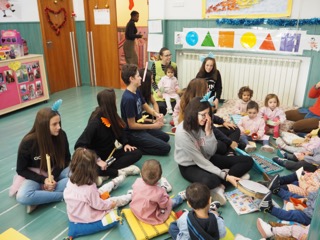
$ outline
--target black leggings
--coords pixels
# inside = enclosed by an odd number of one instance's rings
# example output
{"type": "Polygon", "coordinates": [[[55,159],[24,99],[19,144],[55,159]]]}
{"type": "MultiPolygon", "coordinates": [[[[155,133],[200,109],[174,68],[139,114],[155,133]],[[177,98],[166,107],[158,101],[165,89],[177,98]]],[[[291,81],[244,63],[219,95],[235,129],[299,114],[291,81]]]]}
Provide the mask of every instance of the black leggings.
{"type": "MultiPolygon", "coordinates": [[[[246,173],[252,168],[253,164],[253,158],[246,156],[224,156],[216,154],[209,159],[212,164],[221,169],[229,169],[229,174],[233,176],[240,177],[246,173]]],[[[179,169],[182,176],[187,180],[191,182],[199,182],[208,185],[209,189],[213,189],[217,187],[221,184],[227,185],[227,182],[222,179],[218,176],[201,168],[196,165],[188,166],[183,166],[179,165],[179,169]]]]}
{"type": "Polygon", "coordinates": [[[130,152],[130,151],[125,152],[122,147],[122,149],[116,150],[113,155],[116,159],[106,170],[101,170],[100,166],[99,168],[98,166],[98,175],[101,176],[108,176],[112,178],[117,177],[118,175],[118,170],[129,166],[132,165],[138,161],[142,157],[142,153],[139,149],[135,149],[135,150],[130,152]]]}

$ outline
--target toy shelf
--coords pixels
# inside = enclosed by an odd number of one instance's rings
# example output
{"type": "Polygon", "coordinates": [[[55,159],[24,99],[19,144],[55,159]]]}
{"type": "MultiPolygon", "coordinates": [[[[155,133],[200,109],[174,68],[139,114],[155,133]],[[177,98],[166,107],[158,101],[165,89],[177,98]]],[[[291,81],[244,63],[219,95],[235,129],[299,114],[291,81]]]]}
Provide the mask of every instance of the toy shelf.
{"type": "Polygon", "coordinates": [[[31,55],[33,54],[13,59],[0,61],[0,115],[2,115],[40,102],[47,101],[49,97],[46,74],[44,62],[42,55],[31,55]]]}

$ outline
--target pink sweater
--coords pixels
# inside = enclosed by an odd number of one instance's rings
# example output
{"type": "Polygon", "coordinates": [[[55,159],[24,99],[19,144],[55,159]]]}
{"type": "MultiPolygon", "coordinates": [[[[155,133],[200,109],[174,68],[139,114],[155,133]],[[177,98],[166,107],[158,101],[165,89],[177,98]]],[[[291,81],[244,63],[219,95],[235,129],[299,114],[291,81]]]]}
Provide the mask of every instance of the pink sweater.
{"type": "Polygon", "coordinates": [[[272,110],[268,107],[261,107],[260,109],[260,113],[262,117],[266,117],[268,119],[273,120],[277,117],[279,118],[280,122],[281,123],[282,123],[286,120],[286,116],[284,111],[281,109],[277,107],[273,110],[272,110]]]}
{"type": "Polygon", "coordinates": [[[88,185],[78,186],[74,184],[69,180],[66,187],[64,191],[64,199],[66,203],[68,217],[71,222],[80,223],[89,223],[94,222],[100,220],[111,210],[111,206],[112,202],[109,200],[102,200],[98,191],[96,184],[88,185]]]}
{"type": "Polygon", "coordinates": [[[234,113],[235,114],[239,114],[247,112],[247,105],[249,101],[248,102],[244,102],[242,99],[238,99],[237,101],[236,99],[234,110],[235,108],[234,113]]]}
{"type": "Polygon", "coordinates": [[[143,222],[154,225],[161,224],[167,220],[171,212],[172,208],[172,201],[164,188],[154,185],[152,186],[145,183],[142,178],[138,178],[132,186],[133,190],[132,200],[130,204],[130,208],[136,217],[143,222]]]}
{"type": "Polygon", "coordinates": [[[249,116],[245,116],[241,118],[238,124],[238,126],[242,135],[244,135],[245,130],[250,130],[250,135],[257,132],[259,140],[264,134],[265,130],[265,122],[263,118],[262,119],[259,115],[253,119],[250,119],[249,116]]]}

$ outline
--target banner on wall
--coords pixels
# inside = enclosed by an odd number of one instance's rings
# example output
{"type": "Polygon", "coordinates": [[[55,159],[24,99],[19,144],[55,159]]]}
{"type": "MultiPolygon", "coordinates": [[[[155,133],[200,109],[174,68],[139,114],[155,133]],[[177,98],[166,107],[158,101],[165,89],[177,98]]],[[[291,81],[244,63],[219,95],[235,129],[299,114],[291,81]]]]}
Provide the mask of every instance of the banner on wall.
{"type": "Polygon", "coordinates": [[[224,18],[222,17],[231,18],[253,18],[260,17],[258,18],[269,17],[279,17],[290,16],[292,7],[292,0],[203,0],[203,7],[202,11],[203,18],[224,18]]]}
{"type": "MultiPolygon", "coordinates": [[[[286,30],[276,30],[240,29],[223,29],[193,28],[184,28],[183,33],[184,39],[182,48],[202,50],[200,49],[219,50],[248,51],[289,54],[302,55],[303,50],[312,50],[310,44],[311,38],[306,33],[306,31],[286,30]]],[[[314,43],[318,40],[314,37],[314,43]]]]}

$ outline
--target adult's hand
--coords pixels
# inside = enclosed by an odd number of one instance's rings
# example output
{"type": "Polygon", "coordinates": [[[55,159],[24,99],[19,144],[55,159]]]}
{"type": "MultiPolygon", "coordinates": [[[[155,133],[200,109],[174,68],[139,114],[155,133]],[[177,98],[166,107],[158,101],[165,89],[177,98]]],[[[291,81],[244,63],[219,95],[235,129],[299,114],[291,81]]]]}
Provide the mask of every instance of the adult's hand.
{"type": "Polygon", "coordinates": [[[237,187],[237,182],[241,179],[239,178],[231,175],[227,175],[226,180],[226,181],[231,183],[233,186],[237,187]]]}
{"type": "Polygon", "coordinates": [[[137,148],[128,144],[127,143],[124,147],[124,151],[126,152],[129,151],[130,152],[136,149],[137,149],[137,148]]]}
{"type": "Polygon", "coordinates": [[[234,141],[233,140],[230,146],[233,150],[234,149],[238,147],[238,143],[234,141]]]}
{"type": "Polygon", "coordinates": [[[233,128],[231,129],[236,129],[237,127],[234,123],[228,122],[224,122],[223,125],[225,127],[228,129],[233,128]]]}

